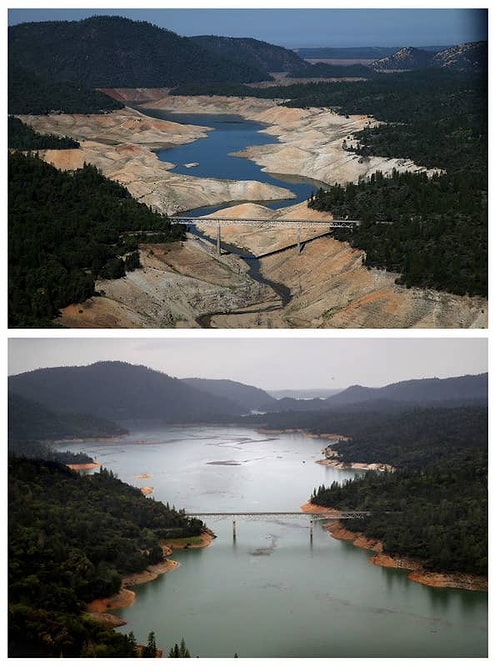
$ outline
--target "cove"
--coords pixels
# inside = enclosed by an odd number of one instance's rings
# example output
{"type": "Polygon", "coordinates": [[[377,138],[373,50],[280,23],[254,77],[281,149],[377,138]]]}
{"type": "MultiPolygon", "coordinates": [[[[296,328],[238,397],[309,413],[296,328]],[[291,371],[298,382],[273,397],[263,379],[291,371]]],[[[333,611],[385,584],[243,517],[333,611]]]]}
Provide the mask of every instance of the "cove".
{"type": "MultiPolygon", "coordinates": [[[[256,658],[352,658],[487,657],[488,603],[487,594],[449,589],[435,589],[409,581],[405,571],[376,567],[369,562],[370,552],[332,538],[317,521],[310,540],[308,517],[238,520],[235,541],[230,517],[206,521],[217,537],[208,548],[174,552],[173,558],[181,563],[179,568],[150,583],[136,587],[136,600],[131,606],[115,612],[128,623],[120,629],[125,633],[133,631],[138,641],[146,641],[149,632],[154,631],[158,646],[166,651],[183,637],[192,655],[207,658],[251,657],[256,658]]],[[[77,446],[125,481],[137,487],[152,486],[154,498],[190,512],[213,511],[298,511],[316,486],[354,477],[357,472],[333,469],[316,463],[329,440],[293,434],[266,435],[244,427],[142,427],[133,428],[130,435],[111,443],[88,441],[77,446]]],[[[69,449],[73,444],[58,444],[58,449],[69,449]]]]}
{"type": "MultiPolygon", "coordinates": [[[[236,157],[231,154],[242,150],[249,146],[280,144],[274,136],[260,133],[266,126],[235,115],[188,114],[175,114],[157,109],[137,108],[143,113],[155,118],[182,123],[209,127],[213,129],[205,137],[188,144],[180,145],[176,147],[158,151],[157,155],[160,160],[176,164],[175,172],[180,174],[231,180],[253,180],[289,189],[295,193],[295,199],[265,202],[265,206],[275,209],[306,201],[320,186],[328,187],[323,183],[298,176],[270,174],[262,171],[258,165],[246,158],[236,157]]],[[[200,208],[188,213],[198,216],[209,214],[222,206],[216,207],[200,208]]]]}

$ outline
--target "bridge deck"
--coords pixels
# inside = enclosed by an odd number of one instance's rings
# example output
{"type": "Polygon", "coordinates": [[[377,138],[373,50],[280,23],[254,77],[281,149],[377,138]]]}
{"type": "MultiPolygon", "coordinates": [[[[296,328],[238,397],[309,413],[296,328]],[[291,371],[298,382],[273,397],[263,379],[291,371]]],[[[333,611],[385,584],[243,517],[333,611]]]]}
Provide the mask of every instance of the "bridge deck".
{"type": "Polygon", "coordinates": [[[291,517],[307,517],[315,519],[328,519],[332,520],[336,519],[361,518],[371,514],[367,511],[338,511],[329,513],[327,512],[307,512],[299,511],[293,512],[289,511],[283,512],[273,512],[265,511],[263,512],[198,512],[194,513],[188,512],[185,514],[190,517],[203,518],[259,518],[268,518],[272,517],[276,518],[291,517]]]}
{"type": "Polygon", "coordinates": [[[168,217],[172,223],[191,224],[195,225],[198,223],[221,226],[237,225],[248,226],[264,226],[290,228],[316,228],[320,227],[333,228],[351,228],[360,224],[359,220],[333,220],[329,221],[321,220],[315,220],[293,219],[284,220],[245,218],[195,217],[168,217]]]}

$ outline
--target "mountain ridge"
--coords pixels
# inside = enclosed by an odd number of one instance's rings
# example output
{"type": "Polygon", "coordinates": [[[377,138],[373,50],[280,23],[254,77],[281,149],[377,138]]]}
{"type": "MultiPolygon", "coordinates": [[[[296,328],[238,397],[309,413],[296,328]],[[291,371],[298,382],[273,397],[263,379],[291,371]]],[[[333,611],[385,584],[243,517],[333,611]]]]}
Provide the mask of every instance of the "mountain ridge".
{"type": "Polygon", "coordinates": [[[477,73],[484,71],[487,65],[487,41],[478,41],[452,46],[437,52],[428,51],[422,48],[411,47],[404,47],[392,54],[376,60],[371,63],[369,67],[377,71],[388,71],[411,70],[433,68],[442,68],[455,71],[477,73]]]}
{"type": "Polygon", "coordinates": [[[225,419],[244,414],[246,410],[236,402],[200,392],[179,380],[145,366],[109,361],[80,366],[46,368],[9,377],[9,391],[32,401],[42,403],[53,411],[82,413],[101,416],[127,426],[127,422],[138,420],[167,423],[180,423],[203,422],[225,419]]]}
{"type": "Polygon", "coordinates": [[[325,399],[297,400],[287,398],[278,400],[259,409],[266,412],[279,412],[329,410],[357,406],[365,408],[374,408],[386,405],[444,405],[486,403],[488,396],[488,373],[483,373],[445,378],[426,378],[401,381],[377,388],[354,385],[325,399]]]}

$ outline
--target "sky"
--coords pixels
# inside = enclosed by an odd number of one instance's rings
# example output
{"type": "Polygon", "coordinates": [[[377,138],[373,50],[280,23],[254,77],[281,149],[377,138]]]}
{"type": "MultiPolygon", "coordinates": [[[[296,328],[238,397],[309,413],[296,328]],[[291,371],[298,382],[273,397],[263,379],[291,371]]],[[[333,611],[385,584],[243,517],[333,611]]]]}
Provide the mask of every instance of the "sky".
{"type": "MultiPolygon", "coordinates": [[[[357,3],[349,3],[349,8],[331,8],[336,3],[326,3],[330,8],[325,8],[323,3],[315,3],[311,9],[296,8],[292,3],[266,3],[267,9],[252,8],[251,3],[237,3],[238,8],[222,8],[218,2],[210,3],[210,8],[203,8],[203,3],[183,3],[184,9],[166,8],[163,2],[157,10],[154,2],[147,2],[147,9],[127,9],[127,3],[120,3],[113,7],[111,1],[100,8],[98,3],[92,3],[88,9],[55,8],[51,9],[16,9],[16,3],[9,2],[8,25],[24,22],[55,20],[78,20],[97,14],[116,14],[136,20],[144,20],[184,36],[207,34],[237,37],[251,37],[289,48],[328,46],[445,46],[487,39],[487,12],[483,9],[460,8],[456,7],[446,8],[447,2],[441,2],[438,8],[427,7],[411,8],[390,7],[391,3],[384,3],[386,8],[366,9],[366,3],[359,8],[352,8],[357,3]]],[[[84,7],[85,3],[81,2],[77,7],[84,7]]]]}
{"type": "Polygon", "coordinates": [[[386,337],[283,336],[273,337],[261,332],[247,336],[218,334],[212,337],[194,332],[185,336],[119,337],[62,337],[9,338],[8,359],[9,375],[39,368],[74,365],[86,365],[98,361],[119,361],[144,365],[177,378],[194,377],[232,380],[269,390],[325,388],[342,389],[354,384],[377,387],[403,380],[436,377],[441,378],[486,372],[488,368],[488,347],[486,338],[386,337]]]}

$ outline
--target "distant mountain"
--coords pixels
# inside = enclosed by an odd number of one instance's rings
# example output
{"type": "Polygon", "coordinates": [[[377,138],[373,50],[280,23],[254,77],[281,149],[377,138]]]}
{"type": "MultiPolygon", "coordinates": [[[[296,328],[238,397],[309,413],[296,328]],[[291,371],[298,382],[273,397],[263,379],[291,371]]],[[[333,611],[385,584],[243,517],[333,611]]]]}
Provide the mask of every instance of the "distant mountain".
{"type": "Polygon", "coordinates": [[[190,39],[143,21],[139,22],[116,16],[96,16],[80,21],[62,21],[26,23],[8,27],[8,49],[9,61],[52,81],[70,82],[92,88],[135,87],[169,87],[188,82],[253,82],[268,78],[264,71],[241,61],[235,63],[209,50],[204,49],[190,39]]]}
{"type": "Polygon", "coordinates": [[[428,50],[411,47],[405,47],[388,56],[373,61],[370,65],[373,70],[383,71],[413,70],[431,68],[444,68],[455,71],[476,73],[486,71],[487,65],[487,42],[468,43],[450,47],[434,53],[428,50]]]}
{"type": "Polygon", "coordinates": [[[391,55],[400,49],[400,46],[392,47],[326,47],[304,48],[298,48],[294,50],[302,59],[354,60],[358,60],[380,59],[391,55]]]}
{"type": "Polygon", "coordinates": [[[434,53],[413,47],[405,47],[390,55],[372,62],[370,67],[377,71],[410,70],[424,69],[431,66],[434,53]]]}
{"type": "Polygon", "coordinates": [[[304,66],[304,61],[294,51],[251,38],[243,38],[202,35],[189,38],[203,49],[217,53],[220,56],[236,63],[244,63],[260,69],[267,73],[274,72],[286,72],[304,66]]]}
{"type": "Polygon", "coordinates": [[[80,438],[113,437],[125,434],[126,430],[115,423],[92,415],[85,415],[73,413],[60,413],[50,410],[42,404],[22,397],[16,394],[8,394],[8,429],[9,443],[34,440],[39,441],[49,441],[80,438]]]}
{"type": "Polygon", "coordinates": [[[481,42],[469,43],[462,45],[454,46],[442,51],[436,53],[432,60],[434,66],[445,68],[457,71],[474,72],[483,72],[487,70],[488,52],[486,40],[481,42]]]}
{"type": "Polygon", "coordinates": [[[471,402],[486,403],[488,398],[488,373],[476,375],[471,375],[442,379],[436,378],[404,381],[388,385],[381,388],[371,388],[354,385],[326,400],[329,408],[337,408],[349,405],[382,400],[426,406],[440,404],[471,402]]]}
{"type": "Polygon", "coordinates": [[[285,397],[296,399],[309,399],[320,398],[324,399],[339,393],[342,389],[320,388],[306,388],[302,389],[289,389],[267,390],[269,395],[276,399],[281,399],[285,397]]]}
{"type": "Polygon", "coordinates": [[[476,376],[466,376],[444,379],[436,378],[398,382],[381,388],[372,388],[354,385],[325,399],[318,398],[310,399],[283,398],[267,404],[259,410],[272,413],[320,411],[337,409],[367,411],[387,411],[410,406],[449,406],[479,404],[486,404],[488,397],[488,374],[481,374],[476,376]]]}
{"type": "Polygon", "coordinates": [[[188,378],[181,381],[204,393],[216,396],[234,403],[236,403],[248,412],[258,410],[263,405],[272,401],[272,397],[266,392],[256,387],[224,379],[218,380],[195,378],[188,378]]]}
{"type": "Polygon", "coordinates": [[[100,362],[89,366],[75,367],[63,367],[42,369],[9,377],[9,392],[22,396],[29,400],[43,404],[52,411],[60,413],[79,413],[97,415],[124,425],[137,420],[162,423],[206,422],[227,419],[245,413],[245,409],[235,402],[200,391],[184,382],[143,366],[136,366],[120,362],[100,362]]]}
{"type": "Polygon", "coordinates": [[[292,411],[301,412],[308,411],[327,410],[329,407],[327,402],[323,399],[319,398],[303,399],[299,399],[291,397],[283,397],[279,399],[274,399],[262,406],[259,410],[268,413],[284,413],[292,411]]]}

